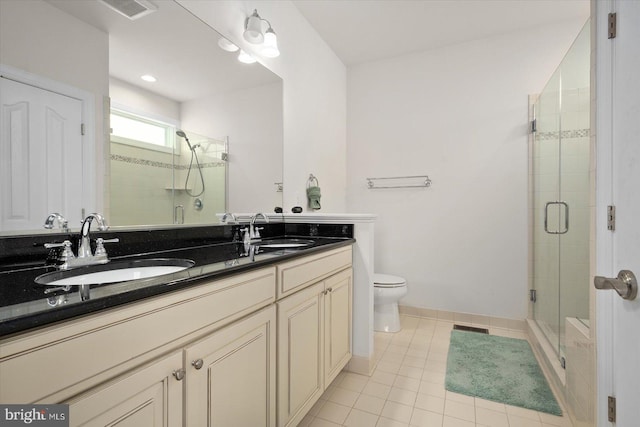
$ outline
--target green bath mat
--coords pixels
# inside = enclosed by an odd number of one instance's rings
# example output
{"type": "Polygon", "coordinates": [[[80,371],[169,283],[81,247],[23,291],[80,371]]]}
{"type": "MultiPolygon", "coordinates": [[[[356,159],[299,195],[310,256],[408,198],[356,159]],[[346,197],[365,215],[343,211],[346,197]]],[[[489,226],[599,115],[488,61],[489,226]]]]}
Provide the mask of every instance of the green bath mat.
{"type": "Polygon", "coordinates": [[[452,330],[447,362],[446,380],[445,385],[447,390],[454,392],[556,415],[563,414],[543,374],[527,341],[523,340],[464,331],[452,330]]]}

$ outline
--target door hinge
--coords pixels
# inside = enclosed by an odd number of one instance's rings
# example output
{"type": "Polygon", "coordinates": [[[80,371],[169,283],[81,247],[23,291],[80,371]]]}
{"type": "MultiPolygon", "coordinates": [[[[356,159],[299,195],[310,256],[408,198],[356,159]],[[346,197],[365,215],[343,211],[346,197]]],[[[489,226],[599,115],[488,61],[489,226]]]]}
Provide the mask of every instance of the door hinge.
{"type": "Polygon", "coordinates": [[[530,289],[529,292],[530,295],[529,296],[531,302],[535,303],[537,300],[537,293],[535,289],[530,289]]]}
{"type": "Polygon", "coordinates": [[[615,206],[611,205],[610,205],[608,206],[607,207],[607,229],[610,231],[615,231],[616,219],[616,210],[615,206]]]}
{"type": "Polygon", "coordinates": [[[616,422],[616,398],[612,396],[608,396],[608,421],[611,422],[616,422]]]}
{"type": "Polygon", "coordinates": [[[617,30],[617,24],[616,13],[609,13],[608,16],[608,39],[616,38],[617,30]]]}
{"type": "Polygon", "coordinates": [[[83,122],[80,127],[80,129],[81,135],[85,135],[85,125],[83,122]]]}
{"type": "Polygon", "coordinates": [[[534,118],[531,122],[531,127],[530,129],[531,133],[535,133],[537,130],[537,120],[535,119],[534,118]]]}

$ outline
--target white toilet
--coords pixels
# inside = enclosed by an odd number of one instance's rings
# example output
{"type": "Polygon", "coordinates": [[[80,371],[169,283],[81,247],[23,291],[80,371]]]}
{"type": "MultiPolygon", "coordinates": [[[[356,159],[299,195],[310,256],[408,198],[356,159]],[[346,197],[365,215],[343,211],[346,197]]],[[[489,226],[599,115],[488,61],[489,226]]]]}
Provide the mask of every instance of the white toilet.
{"type": "Polygon", "coordinates": [[[397,332],[401,329],[398,306],[398,301],[407,294],[408,290],[406,280],[400,277],[386,274],[380,274],[376,273],[374,276],[374,330],[385,332],[397,332]]]}

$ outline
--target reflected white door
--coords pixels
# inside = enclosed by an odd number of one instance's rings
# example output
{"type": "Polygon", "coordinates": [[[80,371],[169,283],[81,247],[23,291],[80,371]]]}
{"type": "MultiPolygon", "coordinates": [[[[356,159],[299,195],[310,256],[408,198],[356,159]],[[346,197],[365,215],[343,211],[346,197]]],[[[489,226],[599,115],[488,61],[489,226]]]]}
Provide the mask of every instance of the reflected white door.
{"type": "Polygon", "coordinates": [[[0,130],[0,231],[41,229],[47,215],[52,212],[59,212],[67,218],[70,224],[79,224],[81,218],[83,183],[83,162],[81,126],[82,116],[82,102],[77,99],[4,78],[0,78],[0,130]]]}
{"type": "MultiPolygon", "coordinates": [[[[615,277],[620,269],[631,270],[640,278],[640,57],[640,0],[619,0],[612,2],[597,2],[598,38],[597,42],[598,104],[598,206],[598,215],[602,215],[609,203],[616,206],[616,226],[613,232],[606,232],[606,226],[599,218],[597,231],[598,259],[598,275],[615,277]],[[617,36],[610,40],[606,39],[607,12],[617,12],[617,36]]],[[[598,426],[610,425],[607,416],[607,395],[615,396],[617,411],[615,425],[623,427],[639,425],[640,416],[640,298],[630,301],[623,300],[612,290],[597,291],[598,351],[598,426]]]]}

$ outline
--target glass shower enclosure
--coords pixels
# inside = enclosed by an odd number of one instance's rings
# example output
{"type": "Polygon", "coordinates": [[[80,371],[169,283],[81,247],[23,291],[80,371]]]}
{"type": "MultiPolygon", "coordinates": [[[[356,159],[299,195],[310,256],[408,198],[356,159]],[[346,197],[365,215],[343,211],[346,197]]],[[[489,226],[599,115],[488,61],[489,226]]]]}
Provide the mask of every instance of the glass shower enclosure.
{"type": "Polygon", "coordinates": [[[533,318],[554,349],[559,360],[564,361],[565,347],[564,343],[565,323],[571,317],[589,327],[589,266],[590,212],[590,41],[589,21],[587,22],[533,106],[531,177],[533,227],[532,234],[533,263],[532,282],[533,318]]]}

